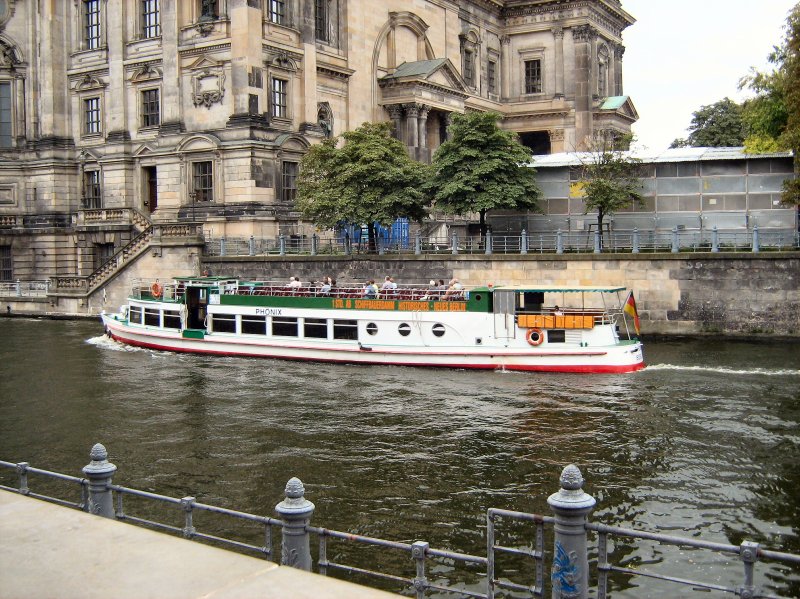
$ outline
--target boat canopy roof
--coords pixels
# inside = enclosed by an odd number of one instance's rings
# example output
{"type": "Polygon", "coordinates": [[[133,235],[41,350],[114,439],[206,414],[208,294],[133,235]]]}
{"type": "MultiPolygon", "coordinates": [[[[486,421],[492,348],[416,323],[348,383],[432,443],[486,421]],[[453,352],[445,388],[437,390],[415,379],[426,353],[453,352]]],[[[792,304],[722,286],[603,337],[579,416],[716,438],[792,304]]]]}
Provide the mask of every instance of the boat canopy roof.
{"type": "Polygon", "coordinates": [[[612,293],[626,290],[625,286],[586,286],[578,285],[570,286],[548,285],[529,286],[527,285],[503,285],[501,286],[495,286],[487,289],[493,291],[535,292],[556,293],[560,292],[593,293],[612,293]]]}

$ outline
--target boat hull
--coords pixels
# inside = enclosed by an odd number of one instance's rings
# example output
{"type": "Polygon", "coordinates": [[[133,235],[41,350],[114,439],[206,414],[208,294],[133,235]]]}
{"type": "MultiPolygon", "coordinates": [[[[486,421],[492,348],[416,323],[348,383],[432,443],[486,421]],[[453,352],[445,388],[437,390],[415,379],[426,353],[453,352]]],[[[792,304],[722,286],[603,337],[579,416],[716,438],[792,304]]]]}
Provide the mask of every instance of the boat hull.
{"type": "Polygon", "coordinates": [[[184,337],[181,331],[129,326],[124,320],[119,320],[113,315],[103,314],[103,322],[108,334],[117,341],[133,346],[166,351],[212,355],[266,358],[354,364],[544,372],[599,373],[625,373],[639,370],[645,367],[641,344],[637,341],[601,347],[556,349],[532,347],[515,348],[505,347],[462,348],[435,347],[367,346],[354,342],[318,341],[304,343],[302,339],[293,341],[257,340],[230,334],[205,334],[200,338],[184,337]]]}

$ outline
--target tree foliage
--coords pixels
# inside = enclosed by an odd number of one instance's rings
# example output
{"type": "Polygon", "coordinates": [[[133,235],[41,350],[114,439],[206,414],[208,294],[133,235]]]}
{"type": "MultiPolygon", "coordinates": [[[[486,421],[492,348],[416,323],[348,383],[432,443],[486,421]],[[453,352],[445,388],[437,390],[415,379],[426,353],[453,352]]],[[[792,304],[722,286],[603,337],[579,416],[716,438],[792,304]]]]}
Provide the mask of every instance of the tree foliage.
{"type": "Polygon", "coordinates": [[[742,115],[742,107],[727,97],[715,103],[702,106],[694,112],[687,139],[676,139],[670,147],[724,147],[741,146],[745,138],[745,127],[742,115]]]}
{"type": "Polygon", "coordinates": [[[426,175],[426,167],[410,158],[403,144],[391,136],[391,125],[387,123],[365,123],[357,129],[346,133],[337,138],[328,139],[310,149],[301,162],[296,205],[306,219],[321,227],[332,228],[344,223],[368,226],[371,248],[375,239],[374,223],[389,227],[398,217],[406,217],[419,221],[425,216],[425,197],[422,190],[426,175]]]}
{"type": "MultiPolygon", "coordinates": [[[[760,151],[793,150],[796,173],[800,173],[800,2],[789,13],[785,27],[785,37],[781,45],[774,48],[767,59],[775,67],[769,72],[760,72],[754,69],[740,81],[740,88],[748,88],[756,94],[744,103],[743,117],[748,129],[748,136],[745,142],[746,151],[760,151]]],[[[796,179],[784,182],[783,202],[800,205],[800,180],[796,179]]]]}
{"type": "Polygon", "coordinates": [[[598,229],[602,235],[604,218],[634,204],[643,205],[642,195],[643,187],[640,177],[640,160],[632,157],[620,148],[629,146],[602,132],[592,138],[587,160],[581,166],[580,181],[584,195],[585,213],[597,210],[598,229]]]}
{"type": "Polygon", "coordinates": [[[463,115],[454,114],[448,132],[448,140],[442,144],[434,154],[428,188],[437,208],[449,213],[462,215],[479,212],[482,233],[486,231],[485,215],[491,209],[536,210],[542,194],[536,182],[534,169],[528,165],[531,158],[530,150],[521,144],[514,133],[500,129],[498,125],[500,114],[474,112],[463,115]]]}

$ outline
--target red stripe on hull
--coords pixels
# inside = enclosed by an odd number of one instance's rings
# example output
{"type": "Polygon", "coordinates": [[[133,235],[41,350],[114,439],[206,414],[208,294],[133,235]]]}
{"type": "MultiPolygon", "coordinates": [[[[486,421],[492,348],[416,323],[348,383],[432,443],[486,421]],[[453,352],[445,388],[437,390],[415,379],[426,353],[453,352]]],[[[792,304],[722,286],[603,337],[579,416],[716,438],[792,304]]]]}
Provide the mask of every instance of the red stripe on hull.
{"type": "Polygon", "coordinates": [[[278,359],[294,361],[336,363],[344,364],[382,365],[436,368],[471,369],[480,370],[498,370],[536,372],[582,373],[601,374],[612,374],[633,372],[645,368],[644,362],[632,364],[618,365],[513,365],[504,366],[494,364],[440,363],[434,364],[419,362],[370,361],[327,358],[288,357],[279,355],[270,355],[242,352],[232,352],[174,347],[128,339],[119,336],[110,331],[112,339],[122,343],[143,348],[181,353],[190,353],[194,354],[257,358],[278,359]]]}

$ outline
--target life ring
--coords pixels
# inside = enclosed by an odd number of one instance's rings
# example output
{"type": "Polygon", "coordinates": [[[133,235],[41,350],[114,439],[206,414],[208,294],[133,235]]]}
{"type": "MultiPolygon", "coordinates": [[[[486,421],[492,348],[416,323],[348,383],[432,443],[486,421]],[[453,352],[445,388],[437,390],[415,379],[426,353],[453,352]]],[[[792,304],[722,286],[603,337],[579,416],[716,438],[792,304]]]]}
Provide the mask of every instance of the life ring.
{"type": "Polygon", "coordinates": [[[526,339],[529,344],[533,346],[537,346],[541,344],[544,340],[544,336],[542,332],[539,328],[529,328],[526,334],[526,339]]]}
{"type": "Polygon", "coordinates": [[[163,289],[161,285],[157,282],[156,282],[151,285],[150,291],[151,289],[151,295],[155,298],[159,298],[162,294],[163,289]]]}

